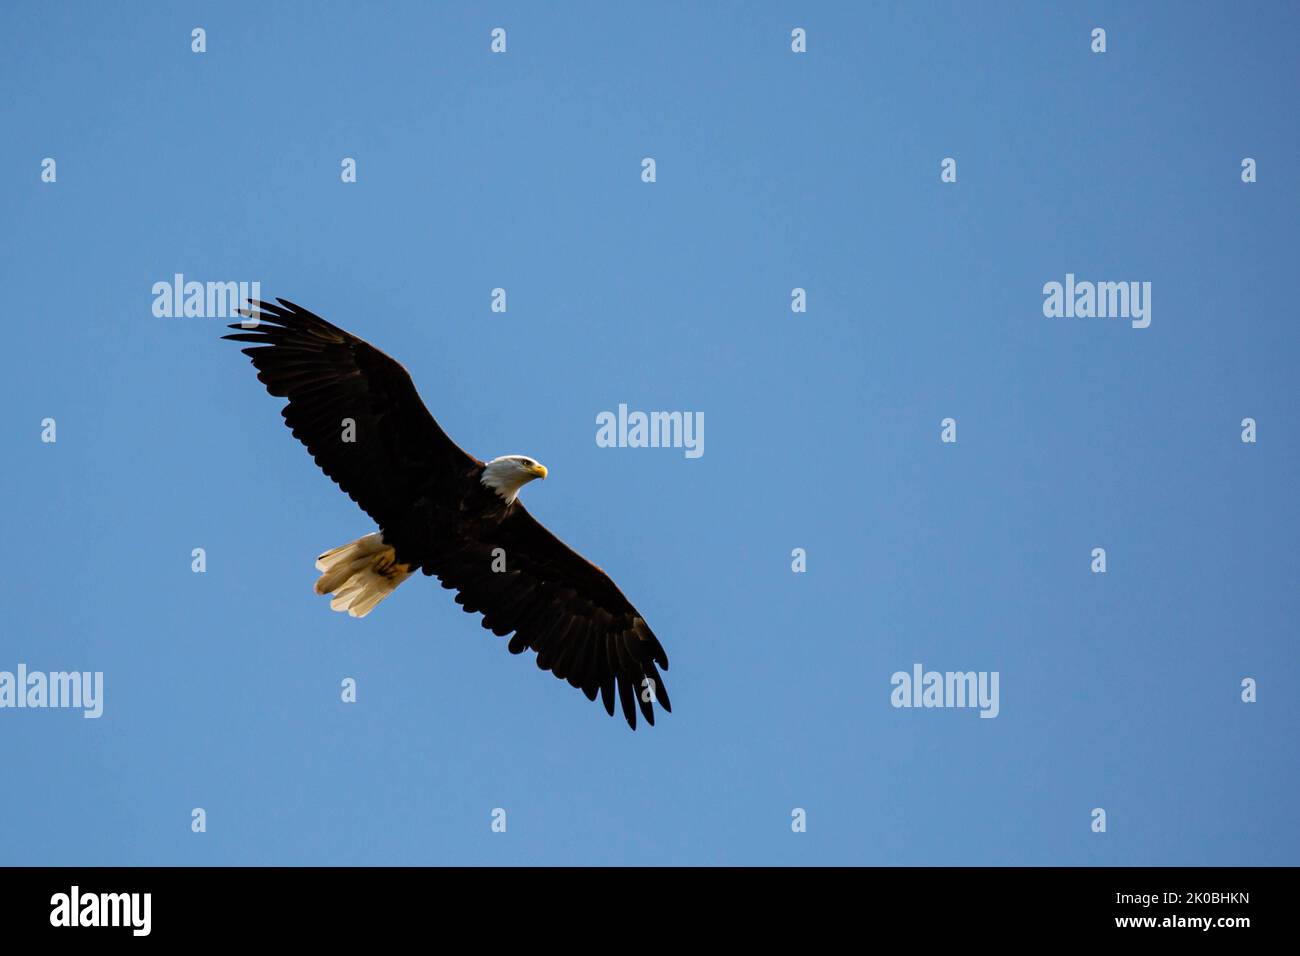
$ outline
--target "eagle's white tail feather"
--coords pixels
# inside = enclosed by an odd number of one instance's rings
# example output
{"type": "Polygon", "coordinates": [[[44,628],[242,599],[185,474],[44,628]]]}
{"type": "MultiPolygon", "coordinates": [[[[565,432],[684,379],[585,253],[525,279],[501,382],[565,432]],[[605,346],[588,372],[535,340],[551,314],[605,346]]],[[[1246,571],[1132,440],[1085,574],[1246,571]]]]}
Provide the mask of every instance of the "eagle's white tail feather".
{"type": "Polygon", "coordinates": [[[376,532],[321,554],[316,561],[316,568],[323,573],[315,585],[315,592],[322,595],[334,593],[330,605],[334,611],[345,611],[352,617],[364,617],[399,586],[412,572],[412,567],[397,562],[394,549],[385,543],[381,533],[376,532]]]}

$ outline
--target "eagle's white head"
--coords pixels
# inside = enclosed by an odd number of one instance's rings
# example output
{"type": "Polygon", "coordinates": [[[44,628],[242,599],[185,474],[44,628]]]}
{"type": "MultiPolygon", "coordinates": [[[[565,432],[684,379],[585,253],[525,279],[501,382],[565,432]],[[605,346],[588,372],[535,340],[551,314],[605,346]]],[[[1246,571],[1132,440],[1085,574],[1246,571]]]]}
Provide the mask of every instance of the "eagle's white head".
{"type": "Polygon", "coordinates": [[[547,468],[528,456],[510,455],[496,458],[486,463],[481,480],[483,484],[494,491],[508,503],[513,502],[524,485],[537,478],[545,479],[547,475],[547,468]]]}

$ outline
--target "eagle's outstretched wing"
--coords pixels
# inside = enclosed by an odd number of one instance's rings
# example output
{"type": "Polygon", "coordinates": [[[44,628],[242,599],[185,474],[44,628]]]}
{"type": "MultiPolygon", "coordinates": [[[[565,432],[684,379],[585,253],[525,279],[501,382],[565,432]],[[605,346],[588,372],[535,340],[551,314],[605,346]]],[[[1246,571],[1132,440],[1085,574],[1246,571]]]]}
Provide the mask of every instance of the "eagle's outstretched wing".
{"type": "Polygon", "coordinates": [[[492,495],[480,486],[483,463],[456,446],[428,412],[403,366],[373,346],[282,298],[277,306],[260,301],[240,313],[258,324],[230,326],[239,331],[224,338],[251,344],[245,351],[271,395],[289,399],[281,414],[322,470],[375,520],[400,561],[438,577],[444,587],[455,590],[465,610],[483,614],[483,626],[502,636],[514,634],[508,646],[512,654],[534,649],[539,667],[579,688],[593,701],[599,693],[606,710],[613,716],[616,696],[628,725],[635,729],[637,710],[653,725],[655,703],[671,711],[669,696],[656,667],[668,668],[667,654],[644,620],[605,572],[565,545],[515,501],[499,520],[484,520],[466,509],[492,495]]]}
{"type": "Polygon", "coordinates": [[[654,724],[654,703],[671,712],[669,693],[655,666],[668,670],[667,654],[643,618],[604,571],[564,544],[516,501],[503,521],[431,557],[432,568],[444,587],[458,591],[457,601],[466,611],[483,613],[482,625],[502,637],[514,632],[508,649],[516,655],[529,648],[536,652],[538,667],[582,690],[591,701],[599,694],[608,713],[613,716],[616,694],[628,725],[635,730],[637,707],[650,725],[654,724]],[[493,570],[496,556],[505,562],[505,571],[493,570]]]}
{"type": "Polygon", "coordinates": [[[457,481],[482,463],[459,448],[438,425],[421,400],[406,370],[395,360],[356,337],[282,298],[278,306],[258,301],[239,313],[257,322],[256,326],[231,325],[240,331],[223,338],[255,345],[244,350],[258,370],[258,378],[272,395],[289,399],[281,414],[294,435],[306,446],[316,462],[381,528],[402,520],[430,482],[457,481]]]}

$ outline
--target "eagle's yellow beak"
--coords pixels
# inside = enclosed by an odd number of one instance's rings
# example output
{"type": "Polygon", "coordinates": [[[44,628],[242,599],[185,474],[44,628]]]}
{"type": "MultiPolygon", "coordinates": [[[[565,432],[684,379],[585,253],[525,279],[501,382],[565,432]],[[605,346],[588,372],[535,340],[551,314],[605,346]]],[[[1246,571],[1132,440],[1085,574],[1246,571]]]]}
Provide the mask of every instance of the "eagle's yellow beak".
{"type": "Polygon", "coordinates": [[[545,479],[548,473],[547,468],[539,463],[535,467],[530,469],[531,473],[540,478],[545,479]]]}

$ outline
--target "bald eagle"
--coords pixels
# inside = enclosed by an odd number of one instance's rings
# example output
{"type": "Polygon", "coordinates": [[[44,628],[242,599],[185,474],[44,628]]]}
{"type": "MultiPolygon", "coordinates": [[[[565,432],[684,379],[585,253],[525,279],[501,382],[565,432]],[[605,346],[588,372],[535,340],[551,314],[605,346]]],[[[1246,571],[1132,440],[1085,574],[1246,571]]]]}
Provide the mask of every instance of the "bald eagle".
{"type": "Polygon", "coordinates": [[[465,452],[448,437],[424,405],[404,367],[368,343],[287,300],[277,299],[278,305],[250,300],[234,333],[222,338],[253,344],[245,349],[270,395],[289,400],[281,413],[294,436],[306,446],[319,467],[371,517],[380,530],[318,556],[316,594],[333,594],[330,608],[363,618],[417,570],[437,578],[466,612],[482,614],[482,626],[501,637],[513,634],[507,646],[512,654],[534,650],[538,667],[582,690],[592,702],[598,694],[611,717],[617,696],[629,727],[636,729],[638,708],[652,726],[655,702],[670,712],[669,696],[657,668],[668,669],[667,654],[644,619],[605,572],[568,547],[530,514],[518,497],[523,485],[547,475],[547,469],[530,456],[506,455],[484,462],[465,452]]]}

